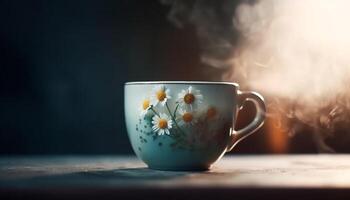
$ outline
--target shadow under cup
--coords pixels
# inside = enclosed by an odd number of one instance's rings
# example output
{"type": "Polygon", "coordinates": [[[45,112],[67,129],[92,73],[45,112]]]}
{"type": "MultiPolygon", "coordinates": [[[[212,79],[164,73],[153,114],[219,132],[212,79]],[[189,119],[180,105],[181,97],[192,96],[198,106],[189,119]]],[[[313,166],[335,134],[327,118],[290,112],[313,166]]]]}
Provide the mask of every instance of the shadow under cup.
{"type": "Polygon", "coordinates": [[[130,82],[125,84],[125,115],[128,134],[132,147],[137,156],[147,164],[149,168],[163,170],[206,170],[226,152],[232,146],[232,136],[237,113],[239,109],[238,89],[238,85],[233,83],[213,82],[183,82],[130,82]]]}

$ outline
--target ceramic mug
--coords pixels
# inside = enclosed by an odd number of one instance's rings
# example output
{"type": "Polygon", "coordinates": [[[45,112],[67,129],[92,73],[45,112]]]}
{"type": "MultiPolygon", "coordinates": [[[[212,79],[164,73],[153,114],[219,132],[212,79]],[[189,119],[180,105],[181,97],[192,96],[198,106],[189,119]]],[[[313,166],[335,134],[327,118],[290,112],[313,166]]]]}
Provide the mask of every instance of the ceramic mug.
{"type": "Polygon", "coordinates": [[[231,151],[234,146],[240,141],[255,131],[263,125],[265,117],[265,104],[262,96],[255,92],[244,92],[238,91],[239,87],[237,83],[219,82],[170,81],[160,81],[158,82],[129,82],[125,84],[125,116],[128,135],[133,149],[137,156],[147,164],[149,168],[161,170],[207,170],[216,161],[222,157],[225,152],[231,151]],[[254,103],[256,107],[256,115],[253,121],[244,128],[240,130],[235,130],[234,127],[239,109],[240,109],[245,101],[250,101],[254,103]]]}

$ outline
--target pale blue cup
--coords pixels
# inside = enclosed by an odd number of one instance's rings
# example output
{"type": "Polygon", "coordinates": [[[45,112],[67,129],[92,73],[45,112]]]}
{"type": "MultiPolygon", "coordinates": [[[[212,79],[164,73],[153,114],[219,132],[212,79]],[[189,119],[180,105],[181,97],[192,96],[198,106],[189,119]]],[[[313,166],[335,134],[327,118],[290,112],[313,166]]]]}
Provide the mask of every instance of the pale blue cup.
{"type": "Polygon", "coordinates": [[[208,170],[212,164],[223,156],[225,152],[229,151],[240,141],[262,126],[265,118],[265,104],[262,96],[254,92],[242,92],[238,90],[238,84],[225,82],[205,82],[183,81],[161,81],[157,82],[129,82],[125,84],[125,116],[128,135],[133,149],[137,156],[147,164],[150,169],[181,171],[180,170],[208,170]],[[245,101],[250,101],[254,103],[256,107],[256,115],[253,121],[244,128],[240,130],[235,130],[234,127],[239,110],[245,101]]]}

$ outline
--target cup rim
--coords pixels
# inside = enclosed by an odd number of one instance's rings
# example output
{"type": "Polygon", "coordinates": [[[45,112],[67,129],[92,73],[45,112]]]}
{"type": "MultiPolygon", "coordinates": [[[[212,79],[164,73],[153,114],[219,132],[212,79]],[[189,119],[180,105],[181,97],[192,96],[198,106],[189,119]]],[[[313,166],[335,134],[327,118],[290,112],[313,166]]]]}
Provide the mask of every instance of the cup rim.
{"type": "Polygon", "coordinates": [[[130,85],[142,85],[159,84],[178,84],[203,85],[229,85],[237,87],[239,87],[239,83],[220,81],[133,81],[131,82],[125,82],[125,86],[130,85]]]}

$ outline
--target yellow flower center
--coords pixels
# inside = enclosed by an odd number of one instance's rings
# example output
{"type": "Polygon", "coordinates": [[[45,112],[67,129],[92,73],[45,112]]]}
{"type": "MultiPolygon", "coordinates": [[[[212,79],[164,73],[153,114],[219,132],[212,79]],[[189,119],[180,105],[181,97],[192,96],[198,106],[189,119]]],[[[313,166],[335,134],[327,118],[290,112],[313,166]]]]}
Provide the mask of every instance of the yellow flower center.
{"type": "Polygon", "coordinates": [[[168,127],[168,123],[166,119],[160,119],[158,122],[158,127],[161,129],[166,129],[168,127]]]}
{"type": "Polygon", "coordinates": [[[143,110],[146,110],[150,105],[150,100],[146,99],[144,101],[143,99],[142,106],[143,110]]]}
{"type": "Polygon", "coordinates": [[[183,114],[182,118],[184,122],[188,123],[192,121],[193,119],[193,115],[191,113],[187,112],[183,114]]]}
{"type": "Polygon", "coordinates": [[[210,107],[207,111],[206,115],[208,119],[214,118],[217,114],[217,110],[213,107],[210,107]]]}
{"type": "Polygon", "coordinates": [[[195,100],[195,96],[193,94],[189,93],[185,95],[184,98],[184,102],[187,104],[192,104],[195,100]]]}
{"type": "Polygon", "coordinates": [[[156,95],[158,100],[161,101],[162,101],[166,98],[166,94],[164,90],[160,90],[158,91],[157,91],[156,95]]]}

